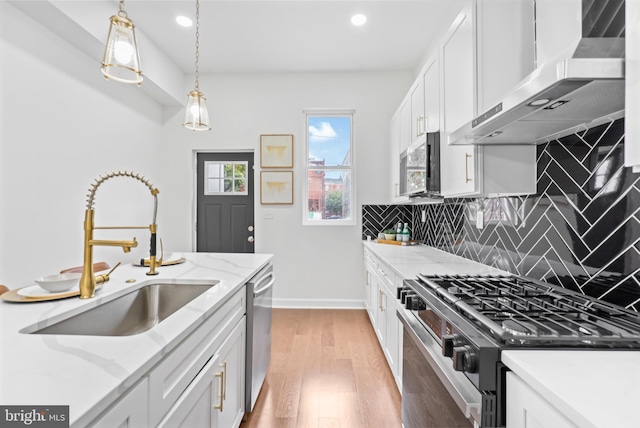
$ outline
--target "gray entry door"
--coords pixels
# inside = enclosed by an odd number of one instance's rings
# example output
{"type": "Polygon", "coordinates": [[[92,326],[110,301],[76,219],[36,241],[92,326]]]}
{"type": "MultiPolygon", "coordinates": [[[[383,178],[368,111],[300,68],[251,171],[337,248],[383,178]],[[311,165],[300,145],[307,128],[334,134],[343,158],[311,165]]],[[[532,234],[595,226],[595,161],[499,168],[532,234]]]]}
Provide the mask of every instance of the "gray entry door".
{"type": "Polygon", "coordinates": [[[254,185],[254,153],[197,153],[197,252],[206,252],[254,253],[254,185]]]}

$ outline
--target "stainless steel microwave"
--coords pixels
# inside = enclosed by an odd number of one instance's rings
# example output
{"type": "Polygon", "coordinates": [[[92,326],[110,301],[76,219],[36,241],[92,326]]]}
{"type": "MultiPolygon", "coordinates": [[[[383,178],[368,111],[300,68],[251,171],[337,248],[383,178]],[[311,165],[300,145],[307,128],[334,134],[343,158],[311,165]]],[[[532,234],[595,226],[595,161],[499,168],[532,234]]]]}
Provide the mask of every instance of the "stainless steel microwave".
{"type": "Polygon", "coordinates": [[[426,134],[426,138],[419,143],[413,145],[403,152],[400,157],[400,195],[407,196],[424,194],[433,195],[440,195],[440,132],[432,132],[426,134]]]}

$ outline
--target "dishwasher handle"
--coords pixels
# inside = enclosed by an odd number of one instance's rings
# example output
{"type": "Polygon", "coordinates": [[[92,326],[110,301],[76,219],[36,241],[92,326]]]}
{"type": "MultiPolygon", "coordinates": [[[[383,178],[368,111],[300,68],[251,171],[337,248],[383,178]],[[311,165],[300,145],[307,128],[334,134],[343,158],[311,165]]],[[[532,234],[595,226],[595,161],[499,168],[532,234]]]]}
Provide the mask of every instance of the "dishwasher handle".
{"type": "Polygon", "coordinates": [[[262,278],[261,279],[257,284],[256,282],[256,286],[260,283],[264,282],[265,279],[271,278],[267,285],[263,286],[263,287],[258,289],[257,286],[254,290],[254,296],[257,297],[266,293],[273,286],[275,282],[275,278],[273,272],[270,272],[269,274],[262,278]]]}

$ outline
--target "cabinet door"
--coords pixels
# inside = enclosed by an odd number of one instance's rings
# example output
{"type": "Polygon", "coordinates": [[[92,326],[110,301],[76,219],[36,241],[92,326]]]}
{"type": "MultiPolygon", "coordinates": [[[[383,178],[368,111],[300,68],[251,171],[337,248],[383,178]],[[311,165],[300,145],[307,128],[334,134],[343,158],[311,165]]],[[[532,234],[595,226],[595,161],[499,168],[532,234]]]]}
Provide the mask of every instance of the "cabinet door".
{"type": "Polygon", "coordinates": [[[397,334],[399,321],[396,315],[395,305],[396,301],[395,294],[391,294],[391,290],[386,289],[384,295],[382,305],[385,318],[385,327],[386,331],[385,335],[386,341],[384,345],[384,349],[390,369],[397,381],[398,367],[402,362],[398,358],[398,338],[397,334]]]}
{"type": "Polygon", "coordinates": [[[640,114],[640,98],[636,95],[640,93],[640,0],[626,0],[625,5],[625,17],[626,21],[625,30],[626,35],[625,40],[625,48],[626,54],[625,71],[626,75],[625,82],[625,166],[630,167],[634,167],[634,172],[640,172],[640,126],[636,121],[640,114]]]}
{"type": "Polygon", "coordinates": [[[506,389],[507,396],[506,401],[506,424],[507,428],[543,428],[547,427],[562,428],[575,428],[577,427],[557,410],[539,394],[528,386],[516,375],[512,372],[507,372],[506,389]]]}
{"type": "Polygon", "coordinates": [[[438,57],[437,55],[428,61],[423,76],[423,80],[425,112],[425,120],[424,118],[426,132],[435,132],[440,130],[440,112],[439,69],[438,57]]]}
{"type": "Polygon", "coordinates": [[[376,289],[377,297],[376,301],[377,305],[376,316],[376,323],[375,330],[382,348],[384,350],[386,346],[387,334],[386,324],[385,303],[385,299],[386,297],[384,284],[380,278],[377,278],[376,283],[376,289]]]}
{"type": "Polygon", "coordinates": [[[103,427],[109,427],[113,426],[122,427],[138,427],[143,428],[148,426],[148,379],[145,377],[116,403],[112,406],[102,415],[91,423],[90,426],[103,427]]]}
{"type": "MultiPolygon", "coordinates": [[[[534,19],[534,0],[477,0],[476,14],[477,36],[476,44],[478,101],[477,112],[481,114],[496,105],[528,75],[535,70],[534,19]]],[[[554,0],[555,6],[559,2],[554,0]]]]}
{"type": "Polygon", "coordinates": [[[405,196],[400,196],[399,179],[400,181],[400,155],[401,137],[400,132],[401,128],[400,124],[401,120],[400,113],[396,113],[393,117],[390,123],[390,155],[389,159],[390,165],[390,200],[392,203],[396,203],[408,201],[409,198],[405,196]]]}
{"type": "Polygon", "coordinates": [[[406,97],[401,105],[400,110],[400,139],[399,152],[400,154],[406,150],[410,145],[412,141],[412,123],[411,106],[410,97],[406,97]]]}
{"type": "Polygon", "coordinates": [[[422,79],[417,79],[410,91],[411,107],[411,115],[412,119],[411,126],[411,141],[413,141],[421,136],[425,134],[425,126],[424,122],[425,112],[425,103],[423,81],[422,79]]]}
{"type": "Polygon", "coordinates": [[[553,61],[559,56],[571,56],[582,36],[582,0],[535,0],[536,30],[536,52],[537,66],[553,61]]]}
{"type": "Polygon", "coordinates": [[[365,270],[365,294],[364,298],[365,306],[372,324],[375,329],[375,311],[377,310],[375,304],[375,295],[376,291],[375,276],[373,269],[367,262],[364,266],[365,270]]]}
{"type": "Polygon", "coordinates": [[[471,8],[464,8],[454,22],[441,41],[439,50],[440,56],[440,77],[441,99],[440,103],[441,143],[441,179],[442,195],[451,196],[461,194],[473,194],[477,188],[477,181],[475,175],[477,146],[452,146],[448,144],[450,134],[474,118],[475,112],[475,75],[474,22],[471,8]]]}
{"type": "Polygon", "coordinates": [[[238,428],[244,415],[245,401],[245,346],[246,318],[243,318],[226,340],[218,352],[220,356],[219,361],[219,368],[222,372],[222,387],[220,401],[220,406],[218,410],[218,422],[220,427],[229,428],[238,428]]]}
{"type": "Polygon", "coordinates": [[[219,403],[222,384],[222,376],[219,366],[219,355],[214,355],[207,363],[164,418],[157,427],[162,428],[169,428],[178,427],[185,428],[189,427],[194,428],[207,428],[220,426],[217,421],[218,415],[214,408],[219,403]]]}

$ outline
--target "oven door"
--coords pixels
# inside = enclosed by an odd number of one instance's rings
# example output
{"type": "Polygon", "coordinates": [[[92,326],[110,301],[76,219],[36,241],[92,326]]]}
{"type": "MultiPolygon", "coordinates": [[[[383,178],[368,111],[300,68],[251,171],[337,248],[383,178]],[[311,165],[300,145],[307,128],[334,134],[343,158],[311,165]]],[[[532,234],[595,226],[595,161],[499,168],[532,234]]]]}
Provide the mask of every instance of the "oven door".
{"type": "Polygon", "coordinates": [[[397,315],[403,325],[402,396],[402,420],[404,428],[445,427],[470,427],[476,425],[475,421],[480,421],[482,396],[470,381],[460,372],[454,370],[450,360],[441,355],[441,346],[409,311],[397,311],[397,315]]]}

